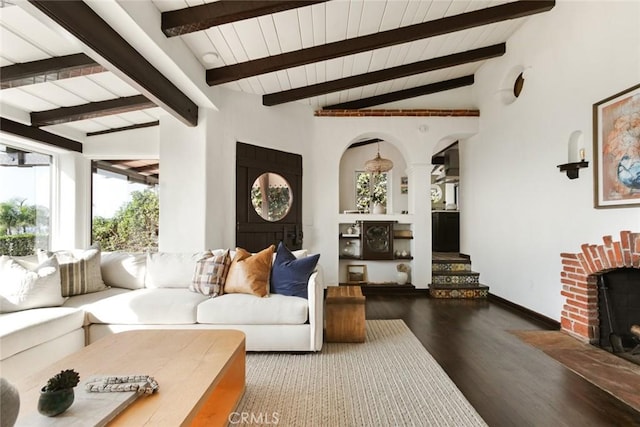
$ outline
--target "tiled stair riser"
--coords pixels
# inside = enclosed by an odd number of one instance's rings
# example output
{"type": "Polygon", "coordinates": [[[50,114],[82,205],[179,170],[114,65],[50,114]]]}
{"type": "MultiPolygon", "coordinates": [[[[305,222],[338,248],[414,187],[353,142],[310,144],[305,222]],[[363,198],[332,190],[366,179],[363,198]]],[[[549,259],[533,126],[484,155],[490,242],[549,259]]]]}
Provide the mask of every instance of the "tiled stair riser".
{"type": "Polygon", "coordinates": [[[435,274],[435,272],[471,272],[471,263],[456,263],[458,262],[444,263],[439,262],[432,264],[432,270],[435,274]]]}
{"type": "Polygon", "coordinates": [[[468,285],[475,285],[479,284],[479,274],[477,273],[472,274],[450,275],[439,275],[435,272],[432,276],[432,284],[439,286],[445,286],[468,285]]]}
{"type": "Polygon", "coordinates": [[[487,298],[489,288],[485,286],[480,286],[475,288],[469,289],[455,289],[457,288],[445,289],[440,288],[436,289],[432,288],[431,287],[430,292],[431,297],[435,298],[446,299],[480,299],[487,298]]]}

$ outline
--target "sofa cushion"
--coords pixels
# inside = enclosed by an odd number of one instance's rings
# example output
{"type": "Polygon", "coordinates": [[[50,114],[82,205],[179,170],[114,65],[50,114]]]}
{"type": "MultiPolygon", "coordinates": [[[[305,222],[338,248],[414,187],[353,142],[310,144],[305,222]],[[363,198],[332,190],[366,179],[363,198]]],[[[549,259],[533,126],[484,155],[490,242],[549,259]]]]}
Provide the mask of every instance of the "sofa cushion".
{"type": "Polygon", "coordinates": [[[38,258],[41,262],[46,258],[55,255],[60,265],[62,296],[70,296],[99,291],[106,289],[101,273],[101,256],[100,249],[96,244],[85,250],[67,250],[52,252],[41,250],[37,250],[38,258]]]}
{"type": "Polygon", "coordinates": [[[207,256],[197,261],[192,282],[189,287],[189,291],[197,292],[210,297],[216,297],[222,294],[228,271],[231,262],[228,249],[220,255],[211,254],[211,256],[207,256]]]}
{"type": "Polygon", "coordinates": [[[205,251],[194,253],[171,253],[165,252],[151,253],[147,254],[147,260],[145,282],[146,288],[188,288],[192,281],[196,262],[206,256],[211,256],[211,251],[205,251]]]}
{"type": "Polygon", "coordinates": [[[192,324],[196,322],[196,306],[209,298],[199,293],[190,292],[186,289],[140,289],[126,292],[96,301],[83,307],[87,312],[87,320],[91,323],[118,324],[192,324]]]}
{"type": "Polygon", "coordinates": [[[147,253],[113,252],[103,252],[101,255],[101,269],[102,277],[106,285],[129,289],[140,289],[145,287],[145,280],[147,253]]]}
{"type": "Polygon", "coordinates": [[[197,306],[197,323],[210,324],[303,324],[307,321],[309,308],[307,299],[274,294],[267,298],[257,298],[253,295],[243,294],[225,294],[219,297],[207,300],[197,306]]]}
{"type": "Polygon", "coordinates": [[[276,258],[272,268],[271,279],[271,292],[278,294],[290,296],[296,296],[304,298],[308,298],[308,282],[310,277],[316,266],[320,256],[319,254],[297,258],[281,241],[278,246],[276,258]]]}
{"type": "Polygon", "coordinates": [[[230,266],[224,289],[224,293],[244,293],[262,297],[268,295],[269,289],[269,282],[273,252],[276,246],[272,245],[256,254],[252,254],[241,248],[236,248],[236,254],[230,266]]]}
{"type": "Polygon", "coordinates": [[[26,267],[19,261],[15,260],[8,256],[0,256],[0,313],[12,312],[34,308],[59,306],[63,304],[65,300],[61,293],[60,271],[58,263],[55,257],[48,258],[32,269],[26,267]]]}
{"type": "Polygon", "coordinates": [[[12,313],[0,314],[0,359],[3,360],[13,355],[42,343],[49,341],[64,335],[74,330],[82,328],[84,316],[83,310],[68,307],[51,307],[26,310],[12,313]]]}

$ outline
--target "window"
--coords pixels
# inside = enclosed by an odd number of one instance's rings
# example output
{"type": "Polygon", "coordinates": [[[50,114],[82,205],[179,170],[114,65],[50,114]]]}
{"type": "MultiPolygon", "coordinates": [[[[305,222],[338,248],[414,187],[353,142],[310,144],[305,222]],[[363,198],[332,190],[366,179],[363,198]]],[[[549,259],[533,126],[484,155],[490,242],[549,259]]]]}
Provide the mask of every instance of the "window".
{"type": "Polygon", "coordinates": [[[366,212],[373,212],[373,204],[377,203],[381,205],[385,206],[387,201],[387,188],[388,176],[386,172],[378,173],[372,173],[361,171],[356,171],[356,207],[359,211],[366,212]]]}
{"type": "Polygon", "coordinates": [[[137,252],[158,250],[159,218],[159,201],[157,179],[136,172],[134,168],[118,170],[107,161],[93,162],[92,187],[92,239],[94,243],[99,243],[103,251],[124,251],[137,252]]]}
{"type": "Polygon", "coordinates": [[[36,248],[48,249],[50,240],[51,176],[51,167],[52,159],[50,155],[40,153],[0,143],[0,201],[0,255],[23,256],[33,254],[36,248]]]}

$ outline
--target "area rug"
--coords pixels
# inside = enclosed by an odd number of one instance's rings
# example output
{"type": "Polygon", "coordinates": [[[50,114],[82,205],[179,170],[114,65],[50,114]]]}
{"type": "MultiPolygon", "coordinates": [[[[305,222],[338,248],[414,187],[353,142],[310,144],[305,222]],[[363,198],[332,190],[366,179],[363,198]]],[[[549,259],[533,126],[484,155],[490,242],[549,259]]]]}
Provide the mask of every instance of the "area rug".
{"type": "Polygon", "coordinates": [[[638,392],[638,385],[640,381],[640,366],[635,364],[594,346],[582,342],[561,331],[524,331],[509,331],[528,344],[542,351],[585,379],[637,410],[640,411],[640,396],[638,392]]]}
{"type": "Polygon", "coordinates": [[[315,354],[247,353],[246,391],[237,409],[230,417],[230,425],[247,425],[270,424],[284,426],[401,426],[409,425],[432,426],[486,426],[486,424],[435,360],[426,350],[402,320],[367,320],[366,342],[361,344],[339,343],[325,343],[321,352],[315,354]]]}

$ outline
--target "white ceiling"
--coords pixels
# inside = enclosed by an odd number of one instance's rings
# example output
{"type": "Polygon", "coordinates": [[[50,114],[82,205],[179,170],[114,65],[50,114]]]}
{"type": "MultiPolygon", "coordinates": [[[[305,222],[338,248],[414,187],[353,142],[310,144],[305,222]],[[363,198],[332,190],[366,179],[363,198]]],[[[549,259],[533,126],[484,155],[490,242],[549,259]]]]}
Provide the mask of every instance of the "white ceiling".
{"type": "MultiPolygon", "coordinates": [[[[180,36],[184,43],[202,65],[203,80],[205,68],[214,68],[414,24],[506,3],[509,1],[457,0],[333,0],[328,2],[227,24],[180,36]],[[205,63],[203,55],[214,51],[219,57],[214,63],[205,63]]],[[[526,18],[521,18],[417,41],[242,79],[222,85],[232,90],[261,95],[324,82],[505,42],[526,18]]],[[[140,93],[113,73],[107,72],[2,90],[0,94],[0,105],[28,113],[135,95],[140,93]]],[[[62,36],[18,6],[0,7],[0,66],[4,66],[82,52],[79,42],[62,36]]],[[[442,81],[475,73],[484,61],[472,63],[301,100],[315,109],[330,105],[442,81]]],[[[79,133],[93,132],[157,120],[161,112],[159,107],[48,127],[55,133],[79,133]]],[[[470,90],[465,88],[393,103],[396,108],[439,108],[455,108],[455,105],[431,105],[431,102],[448,103],[453,95],[460,108],[468,108],[472,102],[470,90]]],[[[200,0],[124,0],[151,2],[161,12],[195,6],[210,1],[200,0]]]]}

